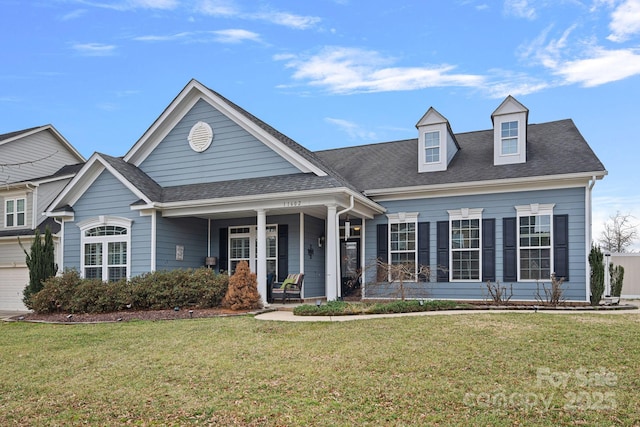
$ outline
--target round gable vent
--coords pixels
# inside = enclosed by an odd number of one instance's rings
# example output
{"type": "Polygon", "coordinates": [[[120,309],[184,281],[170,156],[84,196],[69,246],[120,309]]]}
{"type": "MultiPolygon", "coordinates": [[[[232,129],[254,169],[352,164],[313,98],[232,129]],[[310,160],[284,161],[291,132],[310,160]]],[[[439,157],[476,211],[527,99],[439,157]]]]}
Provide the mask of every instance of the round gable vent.
{"type": "Polygon", "coordinates": [[[198,121],[191,129],[188,138],[189,144],[192,149],[197,152],[202,152],[206,150],[210,145],[212,141],[213,137],[213,131],[210,125],[204,122],[198,121]]]}

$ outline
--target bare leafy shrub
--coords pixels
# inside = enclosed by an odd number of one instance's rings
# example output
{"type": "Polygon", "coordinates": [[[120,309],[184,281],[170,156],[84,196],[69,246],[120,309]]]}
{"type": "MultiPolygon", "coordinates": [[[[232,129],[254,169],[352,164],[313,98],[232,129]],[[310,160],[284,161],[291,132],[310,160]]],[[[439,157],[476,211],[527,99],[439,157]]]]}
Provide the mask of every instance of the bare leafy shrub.
{"type": "Polygon", "coordinates": [[[508,304],[513,295],[513,284],[510,285],[509,289],[505,286],[501,285],[499,281],[492,283],[491,281],[487,281],[486,284],[487,293],[484,298],[485,300],[489,300],[495,304],[504,305],[508,304]]]}
{"type": "Polygon", "coordinates": [[[548,288],[543,281],[542,286],[542,295],[540,289],[540,283],[537,284],[536,299],[539,303],[547,305],[555,306],[560,305],[565,303],[564,290],[562,286],[564,282],[565,278],[557,278],[554,272],[551,276],[551,284],[549,288],[548,288]]]}

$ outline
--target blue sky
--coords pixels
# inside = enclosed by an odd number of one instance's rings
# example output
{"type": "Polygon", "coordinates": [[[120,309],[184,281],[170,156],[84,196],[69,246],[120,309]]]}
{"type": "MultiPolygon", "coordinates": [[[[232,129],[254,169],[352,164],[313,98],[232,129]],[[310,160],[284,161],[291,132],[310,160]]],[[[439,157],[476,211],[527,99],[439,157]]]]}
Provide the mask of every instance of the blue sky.
{"type": "Polygon", "coordinates": [[[51,123],[87,158],[95,151],[123,156],[192,77],[200,81],[312,150],[417,137],[415,125],[431,105],[446,117],[456,133],[491,128],[490,114],[509,93],[530,109],[529,123],[572,118],[610,173],[594,187],[594,237],[598,236],[605,220],[618,211],[640,217],[640,194],[637,183],[640,81],[640,0],[461,0],[441,1],[271,0],[0,0],[0,49],[3,65],[0,71],[0,133],[51,123]]]}

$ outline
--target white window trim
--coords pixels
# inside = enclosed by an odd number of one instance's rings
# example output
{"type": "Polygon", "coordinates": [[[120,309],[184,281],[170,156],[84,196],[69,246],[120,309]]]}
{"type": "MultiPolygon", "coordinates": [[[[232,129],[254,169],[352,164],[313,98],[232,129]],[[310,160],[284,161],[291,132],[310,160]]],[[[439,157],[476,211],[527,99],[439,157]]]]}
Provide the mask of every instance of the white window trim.
{"type": "MultiPolygon", "coordinates": [[[[388,243],[387,248],[387,264],[391,265],[392,258],[391,256],[392,252],[391,247],[391,225],[395,224],[414,223],[415,231],[415,236],[414,261],[415,269],[413,276],[417,279],[418,257],[418,217],[419,213],[415,212],[410,213],[400,212],[399,213],[387,214],[388,221],[387,240],[388,243]]],[[[390,282],[394,282],[389,272],[387,279],[390,282]]],[[[410,251],[401,251],[405,253],[410,251]]]]}
{"type": "MultiPolygon", "coordinates": [[[[533,283],[544,280],[550,280],[550,278],[530,279],[523,280],[521,277],[521,259],[520,255],[521,251],[520,238],[520,217],[539,216],[550,216],[550,243],[549,247],[550,253],[550,274],[554,273],[554,230],[553,223],[554,219],[553,212],[555,204],[544,204],[532,203],[534,204],[514,206],[517,212],[516,227],[517,251],[517,274],[518,282],[533,282],[533,283]]],[[[547,247],[539,247],[543,249],[547,247]]]]}
{"type": "Polygon", "coordinates": [[[442,161],[443,151],[442,146],[443,146],[442,142],[441,131],[437,129],[435,130],[426,130],[423,134],[423,141],[422,145],[423,151],[423,164],[428,165],[440,164],[442,161]],[[438,153],[438,161],[427,161],[427,157],[426,153],[427,149],[437,149],[438,153]],[[437,134],[438,145],[431,147],[427,147],[427,134],[437,134]]]}
{"type": "Polygon", "coordinates": [[[127,256],[126,265],[127,273],[126,278],[130,280],[131,274],[131,255],[132,251],[131,244],[131,226],[133,221],[127,218],[107,216],[102,215],[82,221],[77,224],[81,233],[81,248],[80,261],[81,277],[85,278],[85,244],[90,243],[103,243],[103,254],[102,267],[103,273],[102,281],[109,281],[108,272],[108,242],[126,242],[127,246],[127,256]],[[85,236],[85,231],[102,226],[116,226],[126,228],[127,232],[125,236],[121,235],[107,236],[85,236]]]}
{"type": "Polygon", "coordinates": [[[27,216],[28,208],[26,195],[22,195],[16,196],[8,197],[4,199],[4,227],[11,229],[18,228],[22,228],[26,227],[28,223],[27,216]],[[18,200],[24,200],[24,212],[20,212],[24,214],[24,224],[19,225],[17,219],[18,213],[21,213],[17,210],[18,200]],[[14,209],[12,212],[8,212],[7,205],[10,201],[14,201],[14,209]],[[10,226],[7,225],[8,217],[12,213],[14,220],[14,224],[10,226]]]}
{"type": "Polygon", "coordinates": [[[482,216],[483,208],[463,208],[456,210],[448,210],[449,218],[449,266],[453,266],[453,255],[454,249],[451,240],[452,222],[458,220],[467,220],[479,219],[479,246],[478,250],[479,256],[479,275],[478,279],[453,279],[453,269],[449,268],[449,282],[482,282],[482,247],[483,243],[482,238],[482,216]]]}
{"type": "MultiPolygon", "coordinates": [[[[240,226],[230,226],[228,236],[228,264],[226,268],[229,273],[231,273],[231,265],[232,261],[244,259],[242,258],[235,258],[231,256],[231,242],[232,238],[236,238],[249,237],[249,246],[250,252],[249,267],[252,272],[256,272],[257,254],[257,225],[242,225],[240,226]],[[232,234],[231,229],[241,229],[244,228],[249,228],[249,233],[240,233],[232,234]]],[[[277,278],[278,270],[278,255],[279,251],[278,244],[278,224],[266,224],[266,238],[275,237],[276,247],[276,253],[275,257],[267,257],[266,260],[275,259],[276,269],[275,273],[277,278]],[[268,231],[269,228],[275,228],[275,231],[268,231]]]]}
{"type": "Polygon", "coordinates": [[[499,129],[500,135],[500,157],[519,156],[521,151],[520,142],[520,136],[521,132],[519,120],[515,119],[513,120],[505,120],[500,122],[500,131],[499,129]],[[506,123],[517,123],[517,134],[515,137],[511,136],[505,137],[502,136],[502,126],[506,123]],[[505,140],[511,140],[515,138],[516,144],[516,152],[504,154],[503,149],[505,140]]]}

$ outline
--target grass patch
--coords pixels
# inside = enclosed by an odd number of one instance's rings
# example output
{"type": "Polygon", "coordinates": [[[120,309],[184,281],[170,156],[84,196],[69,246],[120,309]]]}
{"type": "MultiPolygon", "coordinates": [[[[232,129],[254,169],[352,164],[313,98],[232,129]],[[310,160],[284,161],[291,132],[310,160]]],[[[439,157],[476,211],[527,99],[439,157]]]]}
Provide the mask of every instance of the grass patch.
{"type": "Polygon", "coordinates": [[[330,301],[319,306],[306,304],[295,307],[293,311],[295,315],[306,316],[332,316],[349,315],[403,313],[445,310],[449,310],[463,307],[463,305],[454,301],[440,300],[396,300],[398,301],[368,303],[362,302],[330,301]]]}
{"type": "Polygon", "coordinates": [[[59,325],[0,322],[0,425],[200,425],[392,425],[637,425],[640,421],[640,403],[636,397],[640,384],[640,317],[636,314],[596,314],[557,315],[527,312],[426,316],[346,322],[269,322],[243,317],[85,325],[59,325]],[[605,385],[598,378],[615,379],[605,385]]]}

